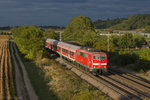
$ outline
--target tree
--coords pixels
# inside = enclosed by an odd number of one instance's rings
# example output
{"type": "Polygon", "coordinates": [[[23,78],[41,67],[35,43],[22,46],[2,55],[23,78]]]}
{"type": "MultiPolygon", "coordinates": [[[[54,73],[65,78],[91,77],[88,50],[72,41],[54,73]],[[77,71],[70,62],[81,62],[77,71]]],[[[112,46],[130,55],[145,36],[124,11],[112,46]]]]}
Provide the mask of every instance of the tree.
{"type": "Polygon", "coordinates": [[[130,49],[129,48],[133,47],[134,43],[133,41],[133,37],[132,33],[124,33],[126,34],[122,35],[118,43],[120,45],[118,46],[125,49],[126,48],[130,49]]]}
{"type": "Polygon", "coordinates": [[[145,29],[146,34],[147,33],[150,33],[150,26],[147,26],[145,29]]]}
{"type": "Polygon", "coordinates": [[[87,31],[83,36],[83,44],[86,46],[93,47],[93,46],[97,39],[98,38],[95,32],[91,31],[87,31]]]}
{"type": "Polygon", "coordinates": [[[45,38],[49,38],[58,40],[59,38],[59,34],[57,33],[52,29],[46,29],[43,34],[45,38]]]}
{"type": "Polygon", "coordinates": [[[145,37],[137,33],[133,35],[135,36],[133,37],[134,41],[134,45],[138,47],[141,47],[144,43],[145,45],[146,41],[145,37]]]}
{"type": "Polygon", "coordinates": [[[44,48],[44,40],[43,36],[42,31],[41,29],[37,27],[32,25],[33,26],[27,27],[29,26],[24,26],[16,28],[12,28],[11,31],[15,41],[20,51],[20,52],[24,54],[26,58],[31,59],[31,60],[35,58],[38,54],[42,53],[44,48]]]}
{"type": "MultiPolygon", "coordinates": [[[[107,51],[107,44],[108,46],[107,38],[109,37],[105,36],[99,36],[95,42],[94,45],[95,48],[98,49],[105,51],[107,51]]],[[[114,44],[111,42],[109,44],[109,48],[111,52],[114,52],[115,50],[114,44]]]]}
{"type": "Polygon", "coordinates": [[[83,38],[84,38],[84,34],[88,31],[92,32],[96,31],[94,29],[94,27],[90,18],[83,16],[80,16],[76,17],[72,18],[72,19],[69,25],[67,25],[65,30],[64,31],[63,36],[63,40],[68,41],[77,41],[81,43],[84,43],[83,38]]]}
{"type": "Polygon", "coordinates": [[[111,35],[110,39],[110,43],[111,41],[113,43],[115,47],[116,47],[120,46],[118,44],[120,36],[116,35],[111,35]]]}

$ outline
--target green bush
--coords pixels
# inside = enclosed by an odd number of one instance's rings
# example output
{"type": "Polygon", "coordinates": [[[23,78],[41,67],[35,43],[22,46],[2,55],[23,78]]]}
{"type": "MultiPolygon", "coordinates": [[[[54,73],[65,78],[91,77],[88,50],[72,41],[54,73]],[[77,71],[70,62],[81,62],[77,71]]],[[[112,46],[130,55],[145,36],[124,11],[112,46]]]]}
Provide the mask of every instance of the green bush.
{"type": "Polygon", "coordinates": [[[133,64],[137,61],[138,57],[138,56],[131,51],[124,50],[126,51],[123,50],[119,51],[119,52],[112,55],[111,58],[111,62],[113,62],[113,63],[118,65],[125,66],[123,65],[133,64]]]}
{"type": "Polygon", "coordinates": [[[44,49],[44,38],[42,32],[43,31],[39,28],[35,26],[29,26],[31,27],[25,26],[21,26],[23,27],[12,28],[11,31],[14,39],[21,53],[25,55],[25,58],[32,60],[39,54],[43,54],[42,53],[44,49]]]}
{"type": "Polygon", "coordinates": [[[147,26],[145,29],[146,34],[147,33],[150,33],[150,26],[147,26]]]}

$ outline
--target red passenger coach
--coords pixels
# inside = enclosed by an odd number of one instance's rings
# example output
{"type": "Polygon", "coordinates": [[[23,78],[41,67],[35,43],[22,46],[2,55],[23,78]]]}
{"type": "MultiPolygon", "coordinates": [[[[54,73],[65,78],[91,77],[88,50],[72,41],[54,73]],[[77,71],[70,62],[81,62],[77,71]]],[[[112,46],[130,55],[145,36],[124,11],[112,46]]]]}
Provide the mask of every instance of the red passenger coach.
{"type": "Polygon", "coordinates": [[[78,46],[70,44],[63,42],[62,42],[55,40],[51,39],[47,39],[46,42],[46,48],[52,49],[51,50],[56,52],[63,56],[64,57],[70,60],[75,61],[76,54],[76,50],[80,48],[80,46],[78,46]]]}
{"type": "Polygon", "coordinates": [[[46,43],[45,47],[50,49],[51,50],[56,52],[69,60],[70,60],[83,67],[83,68],[95,73],[102,73],[104,70],[106,73],[107,69],[107,57],[106,53],[102,52],[96,52],[92,50],[87,49],[83,49],[82,47],[66,43],[51,39],[46,39],[46,43]]]}

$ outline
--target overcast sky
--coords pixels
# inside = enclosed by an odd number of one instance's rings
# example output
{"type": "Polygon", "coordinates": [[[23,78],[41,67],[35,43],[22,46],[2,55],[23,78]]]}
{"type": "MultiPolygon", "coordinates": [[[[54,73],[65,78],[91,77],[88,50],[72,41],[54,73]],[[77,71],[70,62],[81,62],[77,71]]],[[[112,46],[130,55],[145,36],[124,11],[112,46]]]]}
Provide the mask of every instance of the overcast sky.
{"type": "Polygon", "coordinates": [[[86,16],[92,19],[93,21],[99,19],[115,18],[120,17],[126,17],[131,16],[135,14],[143,14],[147,13],[150,14],[150,0],[0,0],[0,26],[5,26],[10,25],[8,26],[23,25],[64,25],[69,24],[70,21],[72,17],[81,16],[86,16]]]}

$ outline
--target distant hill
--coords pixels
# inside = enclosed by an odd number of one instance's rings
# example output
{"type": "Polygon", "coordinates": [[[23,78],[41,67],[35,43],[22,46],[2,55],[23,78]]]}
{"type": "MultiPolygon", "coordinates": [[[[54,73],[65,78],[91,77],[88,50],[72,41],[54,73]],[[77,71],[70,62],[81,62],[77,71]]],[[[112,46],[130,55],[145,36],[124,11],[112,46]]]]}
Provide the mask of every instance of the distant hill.
{"type": "Polygon", "coordinates": [[[137,14],[132,16],[131,16],[126,19],[124,18],[119,18],[115,19],[107,20],[101,22],[98,20],[94,22],[94,24],[96,28],[101,28],[99,29],[104,28],[109,28],[123,30],[131,30],[135,29],[144,28],[147,26],[150,26],[150,14],[137,14]],[[102,27],[103,24],[105,27],[102,27]],[[107,24],[109,25],[106,25],[107,24]]]}
{"type": "Polygon", "coordinates": [[[139,14],[131,16],[127,19],[129,20],[124,21],[121,23],[111,27],[114,29],[124,29],[129,30],[141,28],[145,28],[145,27],[150,25],[150,14],[139,14]]]}
{"type": "Polygon", "coordinates": [[[125,18],[114,18],[116,19],[112,19],[102,20],[100,19],[96,21],[93,23],[96,28],[99,29],[103,29],[108,28],[121,23],[125,20],[128,20],[125,18]]]}

